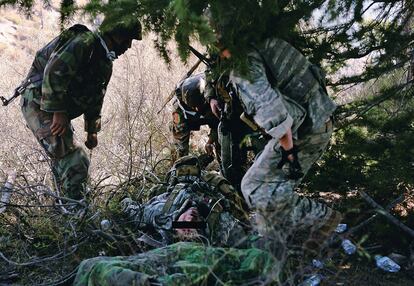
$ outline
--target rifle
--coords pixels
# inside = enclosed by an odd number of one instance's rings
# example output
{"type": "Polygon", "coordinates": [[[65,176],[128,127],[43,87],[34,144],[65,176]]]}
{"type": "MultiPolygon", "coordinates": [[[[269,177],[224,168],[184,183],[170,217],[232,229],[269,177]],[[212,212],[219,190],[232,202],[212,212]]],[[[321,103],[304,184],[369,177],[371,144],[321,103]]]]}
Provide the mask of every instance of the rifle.
{"type": "Polygon", "coordinates": [[[37,74],[33,76],[24,80],[14,91],[14,93],[10,98],[6,98],[2,96],[0,96],[0,100],[2,101],[2,105],[5,106],[6,106],[10,103],[16,98],[21,95],[30,84],[38,82],[42,80],[43,79],[43,75],[41,74],[37,74]]]}
{"type": "Polygon", "coordinates": [[[211,67],[212,63],[212,61],[206,57],[206,56],[202,54],[190,45],[189,46],[188,45],[189,49],[199,60],[201,60],[207,67],[211,67]]]}
{"type": "MultiPolygon", "coordinates": [[[[200,58],[191,68],[180,81],[180,82],[184,80],[190,76],[192,75],[195,70],[200,64],[202,61],[200,58]]],[[[174,96],[176,92],[176,89],[172,90],[168,97],[160,109],[157,113],[158,114],[161,112],[174,96]]]]}
{"type": "MultiPolygon", "coordinates": [[[[189,48],[192,53],[198,58],[198,60],[185,75],[181,78],[180,83],[189,77],[190,77],[200,64],[201,64],[202,61],[205,65],[210,66],[211,64],[210,60],[190,45],[189,44],[189,48]]],[[[175,88],[169,95],[160,109],[157,113],[158,114],[160,113],[171,100],[174,96],[176,92],[175,88]]]]}
{"type": "Polygon", "coordinates": [[[6,106],[10,103],[16,98],[21,95],[21,94],[25,89],[27,87],[20,86],[19,87],[15,89],[14,93],[10,98],[6,98],[2,96],[0,96],[0,100],[2,101],[2,105],[5,106],[6,106]]]}

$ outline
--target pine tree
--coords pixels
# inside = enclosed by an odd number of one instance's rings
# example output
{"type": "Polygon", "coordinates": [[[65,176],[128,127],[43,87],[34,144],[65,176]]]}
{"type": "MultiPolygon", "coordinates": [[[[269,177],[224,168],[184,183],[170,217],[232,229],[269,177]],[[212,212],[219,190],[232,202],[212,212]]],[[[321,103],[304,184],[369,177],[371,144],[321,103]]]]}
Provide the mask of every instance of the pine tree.
{"type": "MultiPolygon", "coordinates": [[[[371,56],[371,62],[360,76],[345,76],[333,83],[334,86],[364,82],[406,65],[410,59],[410,55],[406,52],[413,44],[414,37],[412,29],[407,29],[414,12],[414,2],[405,0],[383,0],[379,1],[367,0],[301,0],[297,1],[277,0],[161,0],[132,0],[110,1],[106,4],[99,0],[92,0],[85,6],[79,6],[72,0],[62,0],[60,7],[61,22],[65,23],[74,13],[81,12],[94,16],[98,13],[120,13],[129,14],[142,20],[145,30],[153,32],[157,35],[155,45],[165,59],[169,60],[167,47],[168,41],[176,41],[182,60],[186,60],[189,54],[187,46],[191,40],[196,40],[213,49],[218,37],[235,55],[235,61],[242,61],[248,51],[250,42],[256,42],[268,37],[283,37],[311,58],[313,62],[325,65],[329,72],[334,72],[348,60],[371,56]],[[319,8],[323,16],[319,23],[312,22],[312,13],[319,8]],[[364,16],[371,11],[376,13],[376,18],[368,21],[364,16]]],[[[0,6],[13,6],[21,9],[26,13],[30,13],[34,0],[0,0],[0,6]]]]}
{"type": "MultiPolygon", "coordinates": [[[[166,62],[170,63],[170,52],[167,47],[170,41],[175,41],[179,54],[184,62],[188,59],[189,53],[188,44],[192,41],[198,41],[211,53],[217,52],[217,41],[231,50],[233,56],[229,67],[245,67],[247,55],[251,42],[258,42],[269,37],[280,37],[291,43],[308,57],[313,63],[322,65],[329,74],[333,74],[352,60],[359,59],[365,60],[365,66],[356,74],[344,74],[328,81],[328,85],[335,89],[366,83],[400,70],[405,70],[407,82],[396,81],[392,89],[394,94],[398,94],[412,87],[412,81],[414,33],[413,24],[414,2],[406,0],[302,0],[295,1],[281,0],[112,0],[104,3],[100,0],[92,0],[84,6],[79,6],[72,0],[62,0],[60,7],[62,27],[76,13],[83,13],[93,17],[99,14],[109,15],[116,14],[128,17],[136,17],[140,19],[146,32],[151,32],[156,35],[155,46],[166,62]],[[321,15],[316,22],[314,14],[321,15]]],[[[0,0],[0,6],[14,6],[29,14],[34,4],[33,0],[0,0]]],[[[368,106],[378,99],[372,97],[372,101],[363,101],[368,106]]],[[[348,109],[341,115],[345,117],[353,111],[348,109]]],[[[387,94],[382,94],[381,96],[388,98],[387,94]]]]}

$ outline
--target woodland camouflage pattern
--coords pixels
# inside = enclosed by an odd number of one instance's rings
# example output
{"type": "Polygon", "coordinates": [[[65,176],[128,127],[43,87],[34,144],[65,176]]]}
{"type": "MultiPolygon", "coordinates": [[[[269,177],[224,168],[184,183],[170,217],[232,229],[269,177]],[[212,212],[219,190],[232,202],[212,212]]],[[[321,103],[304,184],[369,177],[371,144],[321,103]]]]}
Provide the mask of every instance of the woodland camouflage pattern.
{"type": "MultiPolygon", "coordinates": [[[[246,233],[244,229],[241,221],[246,222],[247,218],[242,205],[242,200],[230,184],[221,176],[214,172],[203,172],[202,178],[195,176],[182,176],[175,178],[169,184],[168,191],[154,197],[146,203],[142,204],[138,204],[130,199],[124,199],[122,202],[124,212],[134,221],[138,228],[145,230],[153,229],[157,230],[164,229],[168,233],[160,232],[164,235],[172,235],[171,222],[177,220],[180,214],[191,206],[198,207],[201,215],[207,211],[204,218],[207,223],[207,229],[201,231],[203,235],[209,239],[211,245],[228,246],[240,244],[242,239],[246,237],[246,233]],[[200,206],[202,205],[206,207],[205,211],[201,211],[200,206]],[[171,207],[165,207],[170,199],[171,207]]],[[[168,244],[173,241],[167,241],[168,244]]]]}
{"type": "Polygon", "coordinates": [[[173,117],[171,130],[173,135],[174,146],[179,158],[189,154],[189,142],[191,131],[198,131],[202,125],[208,125],[210,129],[209,142],[214,142],[217,151],[219,150],[218,141],[217,128],[219,121],[213,114],[210,109],[209,104],[204,99],[204,94],[205,78],[204,74],[198,74],[185,79],[179,83],[175,95],[175,100],[173,106],[173,117]],[[194,109],[197,105],[198,110],[194,109]]]}
{"type": "Polygon", "coordinates": [[[273,280],[273,273],[277,272],[280,267],[280,262],[269,253],[256,248],[246,249],[207,247],[196,243],[186,242],[181,242],[132,256],[124,257],[99,257],[86,260],[81,263],[74,282],[73,286],[99,286],[150,285],[223,285],[223,281],[227,285],[263,285],[273,280]]]}
{"type": "Polygon", "coordinates": [[[71,124],[63,136],[52,136],[50,130],[53,116],[53,112],[62,111],[66,112],[70,120],[84,113],[86,132],[100,132],[100,115],[106,88],[112,73],[112,63],[107,56],[96,35],[88,30],[76,33],[70,30],[66,30],[40,50],[37,53],[27,78],[32,78],[37,75],[43,74],[43,80],[34,82],[28,86],[22,95],[21,106],[24,117],[29,128],[54,162],[54,168],[61,182],[63,188],[70,198],[81,199],[80,191],[87,178],[89,163],[87,155],[81,147],[75,145],[73,138],[73,129],[71,124]]]}
{"type": "Polygon", "coordinates": [[[330,117],[335,109],[335,105],[329,98],[325,90],[322,74],[298,51],[285,41],[278,39],[269,39],[259,46],[255,47],[249,55],[249,74],[245,77],[232,72],[231,80],[235,84],[246,111],[273,139],[269,141],[263,152],[255,161],[242,180],[242,192],[249,206],[258,211],[257,224],[260,232],[265,235],[285,241],[286,237],[294,231],[313,226],[314,231],[320,227],[324,233],[315,234],[321,238],[334,229],[340,218],[339,214],[322,204],[312,200],[297,195],[294,191],[294,187],[298,185],[300,180],[289,180],[285,169],[277,169],[276,167],[281,158],[279,139],[291,128],[294,135],[294,143],[299,149],[298,159],[305,175],[311,166],[323,153],[329,141],[332,131],[332,124],[330,117]]]}
{"type": "Polygon", "coordinates": [[[174,142],[174,146],[178,154],[178,158],[189,154],[189,143],[191,131],[198,131],[202,125],[208,125],[210,129],[209,138],[217,147],[218,143],[218,137],[217,133],[218,119],[213,115],[209,109],[205,112],[198,112],[192,111],[190,113],[183,111],[179,104],[176,101],[173,106],[173,114],[172,128],[171,126],[174,142]]]}
{"type": "Polygon", "coordinates": [[[100,131],[100,126],[101,110],[107,85],[109,82],[112,72],[112,62],[106,57],[106,53],[95,33],[88,31],[75,33],[67,30],[49,43],[43,48],[37,52],[34,61],[27,77],[30,78],[37,74],[43,74],[43,81],[36,83],[29,87],[41,88],[42,92],[32,94],[35,96],[33,100],[40,105],[40,109],[47,112],[51,112],[62,111],[67,112],[70,120],[83,114],[85,121],[85,132],[96,132],[100,131]]]}

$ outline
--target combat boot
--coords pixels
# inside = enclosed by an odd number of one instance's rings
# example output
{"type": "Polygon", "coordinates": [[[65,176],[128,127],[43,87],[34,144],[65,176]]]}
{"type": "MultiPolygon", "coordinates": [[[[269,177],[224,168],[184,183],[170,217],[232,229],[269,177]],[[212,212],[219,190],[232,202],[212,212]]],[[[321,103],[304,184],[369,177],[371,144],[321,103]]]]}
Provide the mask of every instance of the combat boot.
{"type": "Polygon", "coordinates": [[[326,218],[319,222],[315,222],[311,229],[309,237],[303,244],[304,251],[312,255],[318,255],[321,250],[328,246],[329,238],[334,232],[337,226],[342,220],[342,215],[338,212],[330,209],[330,214],[325,217],[326,218]]]}

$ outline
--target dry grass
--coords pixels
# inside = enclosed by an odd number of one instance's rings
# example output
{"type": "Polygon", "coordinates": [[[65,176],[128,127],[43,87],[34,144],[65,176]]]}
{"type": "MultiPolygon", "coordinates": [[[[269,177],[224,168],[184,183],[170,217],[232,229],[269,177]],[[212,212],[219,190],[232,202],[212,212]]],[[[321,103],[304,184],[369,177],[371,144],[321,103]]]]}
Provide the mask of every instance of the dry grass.
{"type": "Polygon", "coordinates": [[[8,12],[4,14],[2,18],[3,18],[8,21],[9,21],[15,25],[20,25],[24,22],[24,18],[16,12],[9,10],[8,12]]]}

